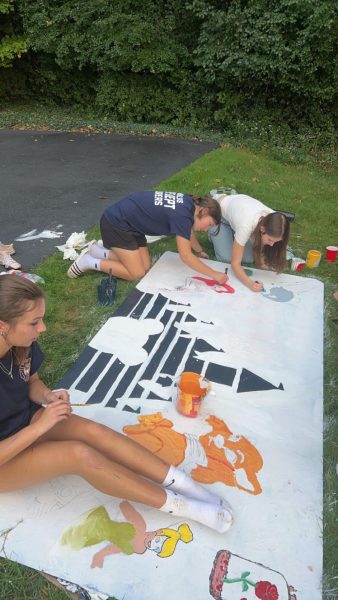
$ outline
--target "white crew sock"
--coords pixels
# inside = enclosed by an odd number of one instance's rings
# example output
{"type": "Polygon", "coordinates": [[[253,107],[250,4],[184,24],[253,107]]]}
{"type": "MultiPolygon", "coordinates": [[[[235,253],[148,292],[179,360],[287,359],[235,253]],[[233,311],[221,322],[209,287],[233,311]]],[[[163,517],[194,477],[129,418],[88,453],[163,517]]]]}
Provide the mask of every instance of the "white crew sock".
{"type": "Polygon", "coordinates": [[[100,245],[95,241],[94,242],[90,244],[89,251],[90,256],[96,258],[108,260],[109,258],[109,249],[106,248],[100,245]]]}
{"type": "Polygon", "coordinates": [[[192,498],[205,502],[221,506],[227,509],[231,514],[231,508],[228,502],[224,499],[212,493],[196,482],[183,471],[172,465],[171,465],[165,478],[161,485],[166,488],[183,495],[192,498]]]}
{"type": "Polygon", "coordinates": [[[223,507],[186,497],[169,490],[165,490],[167,495],[166,501],[160,510],[178,517],[182,517],[194,520],[220,533],[224,533],[231,527],[233,519],[231,514],[223,507]]]}
{"type": "Polygon", "coordinates": [[[95,270],[100,271],[100,260],[97,258],[92,257],[89,253],[85,253],[79,257],[75,262],[76,262],[78,268],[82,271],[95,270]]]}

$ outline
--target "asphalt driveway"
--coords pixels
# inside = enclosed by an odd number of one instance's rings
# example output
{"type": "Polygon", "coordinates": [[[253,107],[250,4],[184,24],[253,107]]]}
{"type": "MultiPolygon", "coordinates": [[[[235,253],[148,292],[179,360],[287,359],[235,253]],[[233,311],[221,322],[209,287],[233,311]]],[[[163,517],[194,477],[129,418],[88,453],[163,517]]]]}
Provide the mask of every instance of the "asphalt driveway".
{"type": "Polygon", "coordinates": [[[128,193],[152,188],[205,153],[215,148],[214,144],[169,138],[80,133],[0,130],[0,240],[4,243],[14,242],[16,250],[15,259],[22,264],[22,269],[28,271],[43,259],[54,252],[56,245],[62,245],[74,231],[86,231],[98,221],[104,209],[128,193]]]}

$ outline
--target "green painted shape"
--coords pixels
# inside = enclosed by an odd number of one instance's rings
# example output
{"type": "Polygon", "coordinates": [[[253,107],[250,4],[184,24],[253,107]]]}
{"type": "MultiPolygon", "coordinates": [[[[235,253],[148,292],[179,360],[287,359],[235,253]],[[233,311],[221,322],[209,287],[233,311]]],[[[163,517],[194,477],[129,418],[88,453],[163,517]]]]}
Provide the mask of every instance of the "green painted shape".
{"type": "Polygon", "coordinates": [[[83,523],[71,527],[62,535],[61,542],[62,545],[68,545],[74,550],[80,550],[85,547],[96,545],[103,541],[107,541],[117,546],[124,554],[132,554],[134,551],[132,544],[136,534],[136,529],[131,523],[125,522],[117,522],[111,520],[104,506],[99,506],[88,513],[83,523]]]}

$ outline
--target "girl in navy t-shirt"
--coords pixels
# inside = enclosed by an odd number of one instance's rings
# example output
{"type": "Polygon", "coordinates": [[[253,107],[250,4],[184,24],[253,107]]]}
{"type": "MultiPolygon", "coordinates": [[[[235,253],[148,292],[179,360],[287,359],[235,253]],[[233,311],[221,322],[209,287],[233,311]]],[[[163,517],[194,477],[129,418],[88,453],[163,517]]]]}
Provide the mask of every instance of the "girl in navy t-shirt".
{"type": "Polygon", "coordinates": [[[220,532],[228,530],[232,523],[231,510],[227,502],[196,483],[182,471],[171,465],[127,437],[91,420],[73,414],[67,390],[50,390],[40,379],[37,370],[44,358],[36,341],[46,328],[44,322],[45,302],[43,293],[33,282],[10,275],[2,275],[0,279],[0,492],[9,492],[68,474],[74,474],[83,477],[90,484],[105,494],[144,504],[181,517],[188,517],[220,532]]]}
{"type": "Polygon", "coordinates": [[[205,231],[221,222],[221,212],[218,202],[210,198],[197,198],[184,193],[155,191],[145,191],[131,194],[106,209],[100,221],[100,225],[103,247],[93,242],[69,268],[68,273],[69,278],[76,278],[89,270],[97,270],[107,273],[111,271],[114,276],[127,280],[132,280],[142,278],[151,265],[147,244],[146,235],[158,236],[175,236],[180,257],[185,264],[192,269],[215,280],[222,285],[229,277],[223,272],[215,271],[200,260],[200,258],[208,258],[195,236],[194,231],[205,231]]]}

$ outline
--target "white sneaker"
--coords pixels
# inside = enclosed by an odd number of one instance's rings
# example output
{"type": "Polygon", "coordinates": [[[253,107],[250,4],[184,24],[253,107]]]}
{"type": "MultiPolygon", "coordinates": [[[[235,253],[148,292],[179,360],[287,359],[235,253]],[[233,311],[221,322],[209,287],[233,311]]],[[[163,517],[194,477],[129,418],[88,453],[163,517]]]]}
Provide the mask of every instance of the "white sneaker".
{"type": "Polygon", "coordinates": [[[89,247],[86,247],[80,254],[76,260],[74,261],[70,267],[67,272],[68,277],[74,279],[79,277],[84,274],[85,271],[92,270],[88,267],[83,267],[83,266],[80,268],[79,264],[81,257],[85,255],[85,254],[89,254],[89,247]]]}
{"type": "Polygon", "coordinates": [[[5,267],[6,268],[10,268],[16,270],[21,268],[21,264],[17,262],[6,252],[0,251],[0,264],[4,265],[5,267]]]}
{"type": "Polygon", "coordinates": [[[0,253],[3,252],[8,253],[6,254],[12,255],[16,252],[15,251],[13,244],[7,244],[9,245],[3,244],[0,240],[0,253]]]}

